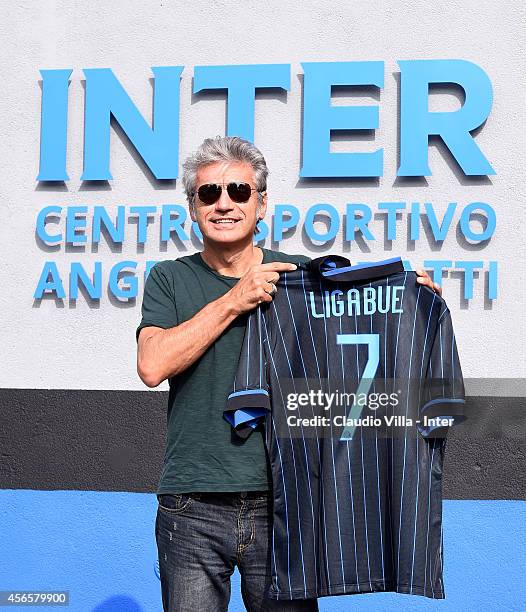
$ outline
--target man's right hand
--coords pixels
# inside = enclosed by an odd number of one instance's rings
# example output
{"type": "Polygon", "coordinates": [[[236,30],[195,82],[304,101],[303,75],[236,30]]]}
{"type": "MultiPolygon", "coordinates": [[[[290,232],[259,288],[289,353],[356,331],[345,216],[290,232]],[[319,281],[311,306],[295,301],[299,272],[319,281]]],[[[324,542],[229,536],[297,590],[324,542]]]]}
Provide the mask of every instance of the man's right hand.
{"type": "Polygon", "coordinates": [[[271,302],[273,298],[271,294],[273,289],[272,282],[275,286],[280,277],[279,273],[293,271],[297,269],[297,264],[281,262],[271,262],[252,266],[239,280],[233,288],[224,295],[224,299],[229,302],[237,315],[244,313],[253,309],[263,302],[271,302]]]}
{"type": "Polygon", "coordinates": [[[137,359],[137,370],[140,377],[147,386],[154,387],[164,380],[177,375],[185,370],[199,359],[202,355],[237,316],[253,309],[260,303],[272,301],[272,283],[279,281],[279,272],[293,271],[298,267],[294,264],[281,262],[272,262],[253,266],[240,278],[232,289],[219,298],[207,304],[191,318],[171,328],[147,327],[143,328],[139,336],[137,359]]]}

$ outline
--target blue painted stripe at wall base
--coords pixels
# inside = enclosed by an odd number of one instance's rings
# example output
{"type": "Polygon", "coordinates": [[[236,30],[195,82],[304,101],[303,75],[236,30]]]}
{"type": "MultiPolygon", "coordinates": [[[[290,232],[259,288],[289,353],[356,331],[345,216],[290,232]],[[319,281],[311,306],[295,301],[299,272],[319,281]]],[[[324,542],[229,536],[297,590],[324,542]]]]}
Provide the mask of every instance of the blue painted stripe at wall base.
{"type": "MultiPolygon", "coordinates": [[[[160,584],[155,572],[156,554],[154,527],[157,500],[154,494],[65,491],[0,490],[0,590],[70,590],[70,612],[162,612],[160,584]]],[[[433,600],[416,596],[380,593],[320,599],[320,611],[371,610],[393,611],[430,610],[453,611],[490,610],[524,611],[523,579],[526,574],[526,501],[444,500],[445,600],[433,600]]],[[[236,572],[233,578],[232,598],[229,610],[235,612],[244,610],[239,591],[239,576],[236,572]]],[[[19,610],[35,610],[22,605],[19,610]]]]}

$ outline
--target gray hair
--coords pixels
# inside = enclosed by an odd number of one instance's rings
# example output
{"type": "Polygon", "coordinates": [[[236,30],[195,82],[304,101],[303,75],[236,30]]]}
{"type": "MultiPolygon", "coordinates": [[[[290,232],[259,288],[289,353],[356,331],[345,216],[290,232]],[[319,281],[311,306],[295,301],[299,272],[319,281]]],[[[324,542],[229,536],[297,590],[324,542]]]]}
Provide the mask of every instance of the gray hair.
{"type": "Polygon", "coordinates": [[[265,159],[259,149],[249,141],[236,136],[217,136],[213,138],[206,138],[195,153],[187,158],[183,165],[183,173],[182,182],[189,205],[193,206],[197,183],[197,172],[199,168],[216,162],[240,162],[250,164],[254,171],[255,184],[258,194],[258,203],[262,203],[262,193],[266,191],[268,171],[265,159]]]}

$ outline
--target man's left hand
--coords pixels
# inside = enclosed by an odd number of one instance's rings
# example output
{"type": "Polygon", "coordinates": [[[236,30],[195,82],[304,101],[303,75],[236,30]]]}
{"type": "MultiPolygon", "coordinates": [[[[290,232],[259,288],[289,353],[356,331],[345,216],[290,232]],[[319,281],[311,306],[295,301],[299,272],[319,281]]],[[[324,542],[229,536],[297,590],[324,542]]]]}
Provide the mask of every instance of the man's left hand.
{"type": "Polygon", "coordinates": [[[442,294],[442,288],[436,283],[434,283],[429,275],[424,269],[419,268],[415,270],[417,277],[417,282],[423,285],[427,286],[441,296],[442,294]]]}

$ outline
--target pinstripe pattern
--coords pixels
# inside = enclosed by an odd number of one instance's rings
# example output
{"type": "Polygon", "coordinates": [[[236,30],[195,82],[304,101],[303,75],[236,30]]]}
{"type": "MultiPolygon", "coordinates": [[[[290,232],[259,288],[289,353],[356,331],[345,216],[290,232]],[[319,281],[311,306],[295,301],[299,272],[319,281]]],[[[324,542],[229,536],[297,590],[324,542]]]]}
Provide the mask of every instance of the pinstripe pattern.
{"type": "MultiPolygon", "coordinates": [[[[367,513],[367,507],[366,486],[364,465],[363,444],[363,432],[360,427],[360,473],[362,481],[363,504],[365,549],[367,564],[367,575],[369,590],[373,590],[371,579],[371,572],[369,552],[369,539],[367,513]]],[[[360,379],[361,375],[361,369],[359,363],[359,354],[358,345],[356,345],[356,379],[360,379]]],[[[358,334],[358,318],[356,314],[354,316],[354,321],[355,333],[358,334]]]]}
{"type": "MultiPolygon", "coordinates": [[[[305,596],[307,591],[305,577],[305,563],[303,551],[302,530],[300,514],[301,506],[299,501],[298,470],[294,450],[294,445],[292,439],[289,439],[294,470],[296,497],[296,507],[298,522],[298,537],[300,549],[300,553],[302,568],[303,581],[305,596]]],[[[290,361],[289,359],[286,344],[282,333],[277,310],[275,310],[274,315],[277,323],[280,336],[283,346],[283,351],[287,360],[288,370],[292,378],[294,375],[290,361]]],[[[279,375],[273,359],[272,360],[272,365],[277,375],[279,375]]],[[[307,480],[310,484],[310,478],[309,471],[306,469],[307,480]]],[[[305,441],[303,437],[303,429],[301,428],[304,447],[305,445],[305,441]]],[[[275,308],[275,304],[272,302],[272,308],[275,308]]]]}
{"type": "MultiPolygon", "coordinates": [[[[356,583],[359,590],[359,584],[360,584],[358,568],[358,554],[356,538],[355,516],[354,511],[354,504],[351,469],[351,463],[349,451],[349,440],[345,444],[347,456],[347,462],[351,510],[353,537],[354,563],[356,575],[356,583]]],[[[342,376],[342,383],[343,391],[346,392],[345,371],[343,345],[340,343],[341,366],[342,376]]],[[[341,334],[342,332],[342,325],[340,317],[339,328],[341,334]]]]}
{"type": "MultiPolygon", "coordinates": [[[[330,447],[332,460],[332,470],[336,516],[336,521],[338,537],[339,553],[341,568],[341,572],[342,578],[340,584],[343,586],[345,592],[345,582],[343,562],[342,542],[341,539],[340,518],[338,498],[338,487],[336,477],[336,473],[334,455],[334,440],[332,432],[332,423],[331,425],[330,447]]],[[[322,309],[325,316],[323,318],[324,328],[323,326],[325,345],[326,369],[327,386],[329,394],[331,391],[331,360],[327,332],[325,301],[321,299],[323,307],[322,309]]],[[[320,298],[322,296],[322,288],[321,281],[319,281],[320,298]]],[[[331,589],[330,578],[329,581],[329,593],[331,593],[331,589]]],[[[327,560],[329,556],[327,551],[327,560]]],[[[327,538],[326,540],[326,547],[327,545],[327,538]]],[[[331,416],[329,413],[329,419],[331,416]]]]}
{"type": "MultiPolygon", "coordinates": [[[[304,271],[300,269],[301,279],[301,283],[305,307],[305,319],[308,325],[310,341],[309,348],[311,348],[316,368],[315,371],[321,388],[322,383],[321,372],[319,363],[312,329],[311,316],[307,300],[307,294],[305,286],[305,278],[304,271]]],[[[323,530],[325,537],[324,542],[327,542],[327,531],[325,519],[325,501],[322,489],[320,487],[319,492],[321,503],[320,511],[318,515],[319,521],[319,526],[323,520],[323,530]]],[[[320,475],[320,481],[323,481],[323,465],[321,459],[320,444],[317,432],[316,430],[317,453],[318,463],[318,468],[320,475]]],[[[329,575],[328,564],[328,558],[327,551],[325,551],[325,558],[327,576],[329,575]]],[[[305,368],[304,373],[305,379],[308,380],[307,370],[305,368]]],[[[318,593],[318,574],[316,577],[317,591],[318,593]]],[[[286,284],[288,275],[284,275],[284,281],[286,284]]],[[[318,552],[322,544],[318,543],[318,552]]],[[[294,315],[291,313],[292,319],[294,319],[294,315]]],[[[321,557],[320,553],[317,554],[321,557]]]]}
{"type": "MultiPolygon", "coordinates": [[[[378,437],[376,429],[375,432],[375,441],[376,463],[377,486],[378,502],[378,516],[379,526],[380,548],[379,553],[381,557],[382,567],[382,578],[385,588],[385,577],[384,556],[383,533],[382,506],[382,497],[380,485],[380,474],[378,448],[378,437]]],[[[371,313],[370,318],[370,332],[373,333],[373,316],[371,313]]],[[[373,380],[373,392],[376,392],[376,386],[373,380]]],[[[370,283],[370,287],[372,288],[372,283],[370,283]]]]}
{"type": "MultiPolygon", "coordinates": [[[[418,508],[420,484],[420,470],[417,470],[416,492],[415,501],[415,518],[413,536],[413,550],[411,576],[411,592],[412,592],[414,577],[415,555],[417,540],[417,526],[418,508]]],[[[419,396],[421,391],[421,381],[423,373],[425,349],[426,349],[430,322],[435,300],[435,296],[433,294],[433,300],[430,307],[424,339],[420,369],[419,396]]],[[[415,442],[416,463],[418,466],[419,458],[419,449],[418,438],[415,442]]],[[[425,579],[424,581],[424,590],[425,588],[425,579]]],[[[426,540],[426,546],[427,544],[427,538],[426,540]]]]}
{"type": "MultiPolygon", "coordinates": [[[[314,564],[314,570],[316,585],[318,580],[317,575],[317,554],[316,550],[317,544],[317,531],[315,521],[315,514],[311,481],[310,474],[310,470],[306,469],[312,522],[312,534],[313,540],[312,557],[314,564]]],[[[301,359],[302,369],[305,377],[307,377],[307,372],[301,347],[301,343],[295,323],[292,306],[285,277],[284,282],[289,308],[290,317],[293,323],[296,344],[301,359]]],[[[308,452],[305,440],[302,434],[305,457],[305,466],[308,467],[308,452]]],[[[318,467],[320,463],[319,450],[319,440],[316,432],[316,443],[318,454],[318,467]]],[[[286,346],[284,341],[284,348],[286,351],[286,346]]],[[[314,416],[314,411],[312,413],[314,416]]]]}
{"type": "MultiPolygon", "coordinates": [[[[281,274],[276,297],[250,314],[234,388],[226,403],[231,412],[244,407],[245,398],[251,397],[251,406],[259,405],[254,397],[270,410],[264,421],[273,482],[274,508],[271,563],[272,581],[270,596],[279,599],[296,599],[379,591],[394,591],[440,599],[444,597],[441,479],[445,439],[429,437],[430,429],[386,427],[387,437],[360,426],[351,440],[341,440],[332,417],[349,412],[335,405],[320,413],[329,417],[329,426],[318,430],[306,424],[292,425],[288,422],[287,393],[319,388],[324,393],[353,393],[371,357],[367,344],[337,345],[336,336],[345,334],[379,336],[379,361],[370,391],[401,391],[401,404],[388,406],[377,415],[420,418],[427,413],[447,416],[455,402],[463,401],[464,388],[450,314],[443,299],[417,283],[414,272],[402,272],[366,281],[341,281],[333,270],[329,281],[304,265],[293,272],[281,274]],[[437,373],[445,380],[433,387],[426,383],[437,373]],[[343,297],[351,287],[356,290],[347,301],[343,297]],[[366,299],[376,296],[376,309],[366,299]]],[[[321,411],[310,404],[301,415],[314,418],[321,411]]],[[[362,414],[373,413],[366,405],[362,414]]]]}
{"type": "MultiPolygon", "coordinates": [[[[401,484],[401,499],[400,518],[398,534],[398,573],[397,582],[400,582],[400,558],[401,546],[402,524],[404,497],[404,489],[406,472],[407,446],[407,429],[404,433],[404,441],[403,466],[401,484]]],[[[415,329],[416,320],[418,308],[418,301],[420,296],[421,288],[419,286],[416,300],[416,304],[414,309],[413,324],[411,338],[411,344],[409,356],[409,369],[407,377],[407,383],[408,387],[406,397],[406,407],[405,416],[408,417],[409,405],[410,401],[409,390],[411,367],[413,356],[415,329]]]]}

